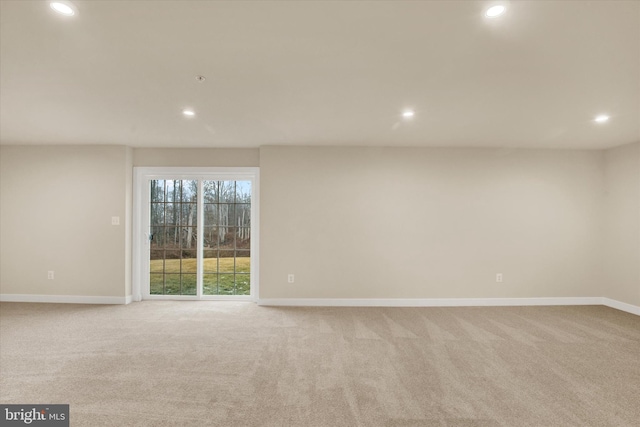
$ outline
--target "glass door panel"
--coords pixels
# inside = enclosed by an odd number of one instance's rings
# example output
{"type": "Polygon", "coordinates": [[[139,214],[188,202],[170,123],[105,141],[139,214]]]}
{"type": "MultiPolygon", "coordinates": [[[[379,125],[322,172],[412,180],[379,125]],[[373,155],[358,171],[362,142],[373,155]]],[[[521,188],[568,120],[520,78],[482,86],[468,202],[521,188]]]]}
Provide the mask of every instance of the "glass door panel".
{"type": "Polygon", "coordinates": [[[150,239],[149,266],[150,278],[149,283],[151,295],[197,295],[197,202],[198,180],[150,180],[150,239]]]}
{"type": "Polygon", "coordinates": [[[250,238],[251,198],[252,190],[250,181],[203,181],[204,221],[203,280],[203,295],[250,295],[250,238]]]}

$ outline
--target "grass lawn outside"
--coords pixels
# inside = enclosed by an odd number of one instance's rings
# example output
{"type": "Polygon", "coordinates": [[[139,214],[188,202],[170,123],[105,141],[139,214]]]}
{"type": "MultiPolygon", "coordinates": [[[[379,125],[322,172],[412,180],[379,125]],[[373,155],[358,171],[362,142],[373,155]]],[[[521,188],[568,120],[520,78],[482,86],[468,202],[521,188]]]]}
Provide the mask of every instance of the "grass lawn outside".
{"type": "MultiPolygon", "coordinates": [[[[204,258],[203,273],[203,295],[250,295],[250,257],[235,257],[235,276],[234,272],[234,257],[228,258],[204,258]]],[[[150,260],[150,295],[196,295],[197,274],[197,265],[195,257],[187,259],[150,260]]]]}

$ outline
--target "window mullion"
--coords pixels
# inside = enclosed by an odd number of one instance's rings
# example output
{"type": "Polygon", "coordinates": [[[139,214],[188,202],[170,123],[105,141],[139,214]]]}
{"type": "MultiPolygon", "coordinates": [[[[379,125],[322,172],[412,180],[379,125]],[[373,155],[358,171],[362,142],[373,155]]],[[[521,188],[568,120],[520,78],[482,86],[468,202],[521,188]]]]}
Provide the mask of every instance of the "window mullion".
{"type": "Polygon", "coordinates": [[[204,261],[203,257],[204,237],[204,208],[203,204],[204,196],[203,185],[204,179],[198,179],[197,200],[197,219],[196,223],[197,235],[196,242],[197,240],[197,259],[196,263],[197,269],[197,296],[199,300],[202,297],[203,291],[203,269],[204,261]]]}

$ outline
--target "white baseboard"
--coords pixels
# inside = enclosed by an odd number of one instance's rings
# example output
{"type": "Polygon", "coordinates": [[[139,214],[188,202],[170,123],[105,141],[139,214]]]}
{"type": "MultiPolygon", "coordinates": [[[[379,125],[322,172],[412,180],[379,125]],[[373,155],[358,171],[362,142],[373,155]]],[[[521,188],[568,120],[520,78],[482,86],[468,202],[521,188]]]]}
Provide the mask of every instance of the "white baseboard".
{"type": "Polygon", "coordinates": [[[604,297],[602,299],[602,304],[609,307],[623,311],[640,316],[640,306],[637,306],[622,302],[608,298],[604,297]]]}
{"type": "MultiPolygon", "coordinates": [[[[640,307],[604,297],[543,297],[539,298],[449,298],[405,299],[329,298],[292,298],[258,299],[257,304],[263,306],[306,306],[329,307],[461,307],[484,306],[546,306],[569,305],[603,305],[640,316],[640,307]]],[[[0,302],[70,303],[81,304],[130,304],[134,299],[132,294],[124,297],[102,296],[48,295],[14,294],[0,294],[0,302]]]]}
{"type": "Polygon", "coordinates": [[[319,298],[291,298],[259,299],[257,303],[262,306],[306,306],[329,307],[460,307],[483,306],[537,306],[578,305],[603,305],[640,316],[640,307],[604,297],[541,297],[539,298],[444,298],[422,299],[375,299],[339,298],[335,299],[319,298]]]}
{"type": "Polygon", "coordinates": [[[23,302],[46,303],[64,303],[87,304],[127,304],[131,302],[131,296],[122,297],[106,296],[87,296],[65,295],[44,295],[22,294],[0,294],[0,302],[23,302]]]}
{"type": "Polygon", "coordinates": [[[563,305],[603,305],[602,297],[559,297],[557,298],[452,298],[406,299],[358,299],[354,298],[336,299],[294,298],[268,299],[258,299],[258,305],[269,306],[323,306],[346,307],[450,307],[483,306],[540,306],[563,305]]]}

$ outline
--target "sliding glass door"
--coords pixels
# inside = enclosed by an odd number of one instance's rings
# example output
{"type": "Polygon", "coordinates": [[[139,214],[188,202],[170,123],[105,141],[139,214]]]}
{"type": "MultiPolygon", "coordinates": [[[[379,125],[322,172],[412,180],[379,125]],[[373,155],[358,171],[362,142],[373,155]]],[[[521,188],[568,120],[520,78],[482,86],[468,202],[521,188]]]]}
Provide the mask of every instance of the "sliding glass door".
{"type": "Polygon", "coordinates": [[[257,170],[245,171],[181,170],[149,168],[136,168],[137,183],[141,194],[140,227],[144,232],[145,243],[138,250],[142,269],[137,276],[141,279],[141,296],[146,299],[254,299],[256,295],[257,277],[256,250],[257,208],[255,202],[257,191],[257,170]]]}

